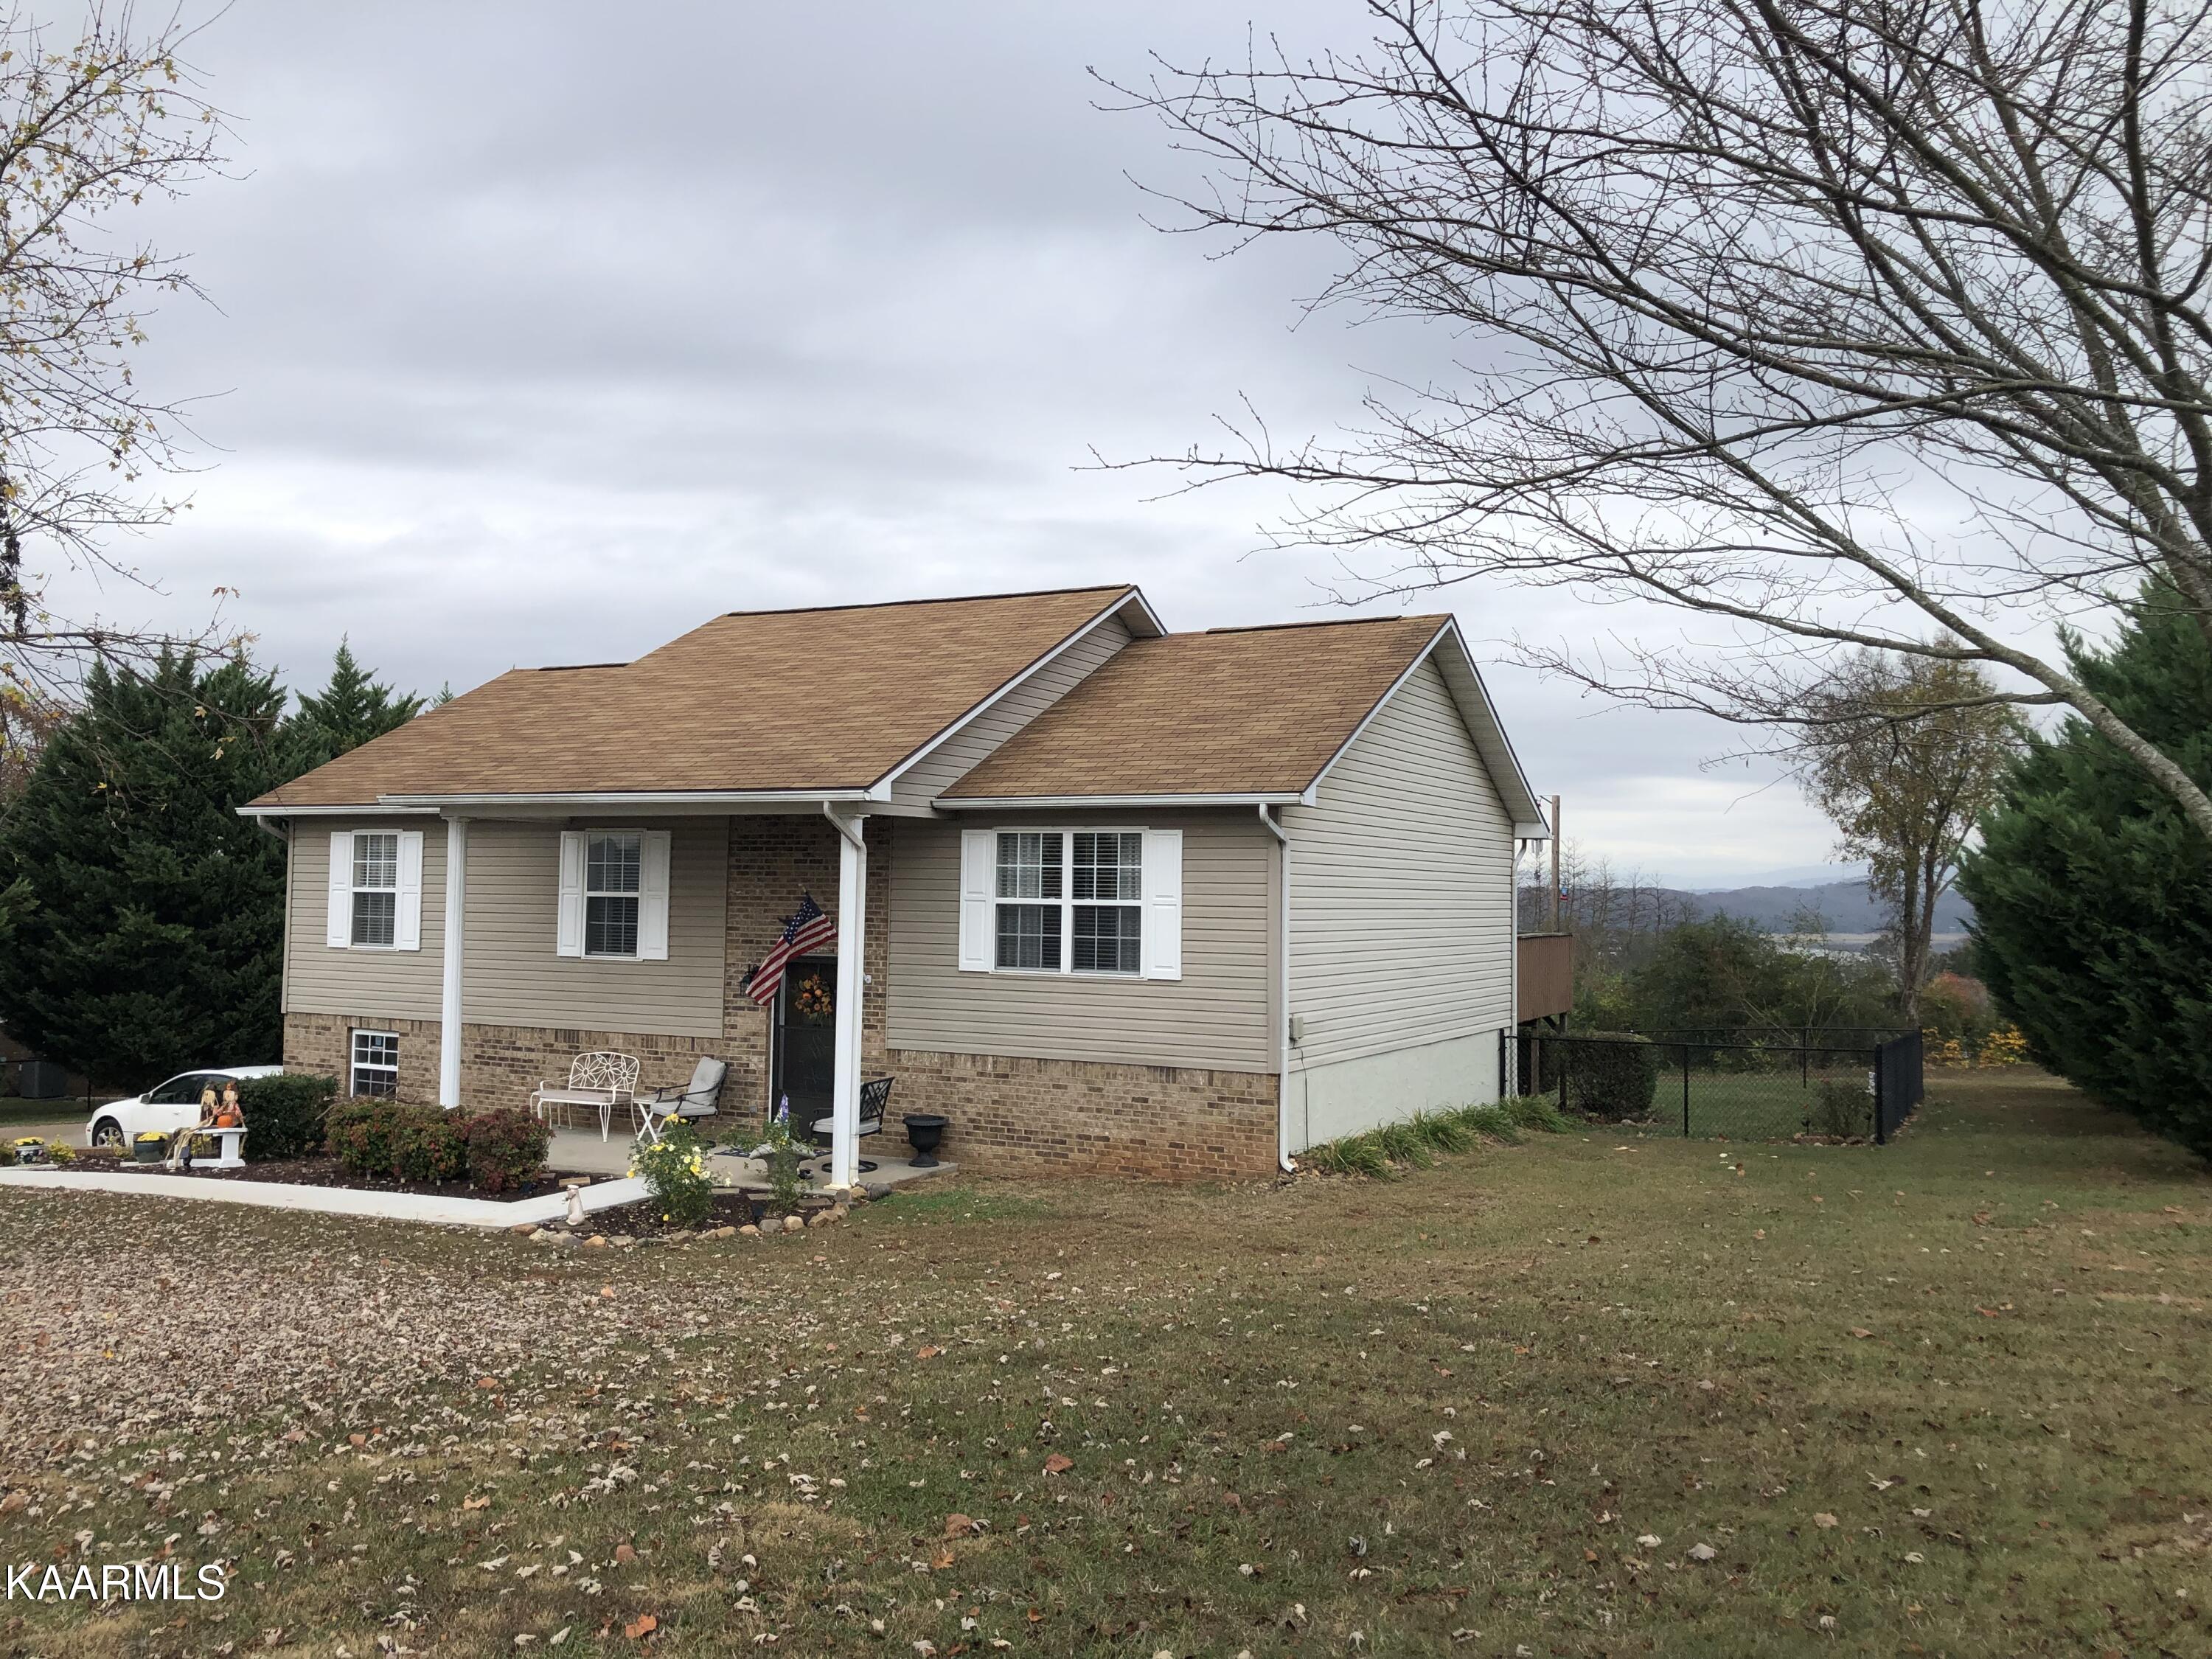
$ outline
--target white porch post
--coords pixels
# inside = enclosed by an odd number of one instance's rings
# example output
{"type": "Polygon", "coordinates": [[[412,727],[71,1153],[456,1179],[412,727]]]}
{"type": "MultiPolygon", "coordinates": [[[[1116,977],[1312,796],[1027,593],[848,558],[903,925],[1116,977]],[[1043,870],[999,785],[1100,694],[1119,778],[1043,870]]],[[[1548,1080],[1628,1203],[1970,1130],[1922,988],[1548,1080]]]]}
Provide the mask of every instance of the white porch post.
{"type": "Polygon", "coordinates": [[[824,810],[841,836],[840,879],[837,918],[838,957],[834,1059],[830,1186],[847,1188],[857,1183],[859,1101],[860,1081],[865,972],[866,853],[860,817],[843,818],[825,804],[824,810]]]}
{"type": "Polygon", "coordinates": [[[450,1110],[460,1103],[463,1008],[462,994],[468,819],[455,817],[447,820],[446,878],[439,1085],[439,1104],[450,1110]]]}

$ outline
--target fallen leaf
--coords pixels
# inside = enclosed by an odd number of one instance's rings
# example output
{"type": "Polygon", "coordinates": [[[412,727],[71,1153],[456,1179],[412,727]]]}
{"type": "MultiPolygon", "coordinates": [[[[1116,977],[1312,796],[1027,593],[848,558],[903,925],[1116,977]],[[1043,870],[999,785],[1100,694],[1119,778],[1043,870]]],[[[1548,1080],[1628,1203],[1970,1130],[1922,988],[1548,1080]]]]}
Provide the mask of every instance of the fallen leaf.
{"type": "Polygon", "coordinates": [[[489,1495],[465,1498],[462,1507],[464,1511],[471,1511],[479,1510],[489,1507],[493,1500],[489,1495]]]}
{"type": "Polygon", "coordinates": [[[617,1565],[625,1565],[634,1564],[637,1559],[636,1553],[632,1546],[626,1541],[617,1545],[614,1553],[614,1560],[617,1565]]]}
{"type": "Polygon", "coordinates": [[[623,1633],[629,1639],[640,1640],[658,1630],[658,1620],[655,1615],[649,1613],[641,1614],[636,1620],[623,1625],[623,1633]]]}
{"type": "Polygon", "coordinates": [[[1827,1529],[1835,1528],[1838,1523],[1837,1517],[1832,1513],[1819,1512],[1813,1516],[1814,1522],[1818,1528],[1827,1529]]]}
{"type": "Polygon", "coordinates": [[[1056,1452],[1048,1455],[1042,1467],[1043,1473],[1049,1476],[1066,1472],[1073,1467],[1073,1461],[1064,1455],[1056,1452]]]}
{"type": "Polygon", "coordinates": [[[1874,1334],[1869,1328],[1855,1327],[1850,1328],[1849,1334],[1855,1339],[1863,1340],[1870,1338],[1874,1334]]]}
{"type": "Polygon", "coordinates": [[[975,1522],[964,1513],[954,1512],[946,1516],[944,1524],[943,1537],[949,1540],[970,1536],[975,1529],[975,1522]]]}
{"type": "Polygon", "coordinates": [[[916,1351],[915,1358],[918,1360],[927,1360],[939,1356],[944,1352],[942,1348],[935,1346],[925,1346],[916,1351]]]}
{"type": "Polygon", "coordinates": [[[1686,1553],[1690,1559],[1700,1562],[1710,1562],[1717,1558],[1717,1553],[1711,1545],[1701,1542],[1692,1547],[1686,1553]]]}

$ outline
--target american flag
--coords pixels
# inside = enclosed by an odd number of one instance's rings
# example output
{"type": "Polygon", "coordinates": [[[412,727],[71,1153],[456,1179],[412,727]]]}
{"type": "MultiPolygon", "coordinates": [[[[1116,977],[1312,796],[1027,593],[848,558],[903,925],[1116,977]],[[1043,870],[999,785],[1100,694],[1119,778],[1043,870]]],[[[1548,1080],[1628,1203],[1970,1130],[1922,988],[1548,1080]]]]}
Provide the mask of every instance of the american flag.
{"type": "Polygon", "coordinates": [[[790,959],[804,956],[835,940],[836,921],[823,912],[809,894],[802,894],[797,911],[787,919],[779,941],[748,976],[744,988],[756,1005],[765,1006],[773,999],[783,979],[785,969],[790,959]]]}

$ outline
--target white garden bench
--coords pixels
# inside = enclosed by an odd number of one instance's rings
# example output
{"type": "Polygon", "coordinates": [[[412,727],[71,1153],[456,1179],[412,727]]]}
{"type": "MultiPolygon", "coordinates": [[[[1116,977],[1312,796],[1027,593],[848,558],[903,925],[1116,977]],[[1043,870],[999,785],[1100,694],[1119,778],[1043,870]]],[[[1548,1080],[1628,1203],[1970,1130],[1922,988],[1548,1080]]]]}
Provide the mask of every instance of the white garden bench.
{"type": "Polygon", "coordinates": [[[596,1109],[599,1116],[603,1142],[610,1139],[611,1118],[617,1109],[629,1108],[635,1093],[642,1063],[637,1057],[615,1052],[592,1052],[579,1054],[573,1062],[567,1086],[558,1086],[542,1081],[529,1098],[532,1113],[550,1122],[549,1108],[574,1106],[596,1109]]]}

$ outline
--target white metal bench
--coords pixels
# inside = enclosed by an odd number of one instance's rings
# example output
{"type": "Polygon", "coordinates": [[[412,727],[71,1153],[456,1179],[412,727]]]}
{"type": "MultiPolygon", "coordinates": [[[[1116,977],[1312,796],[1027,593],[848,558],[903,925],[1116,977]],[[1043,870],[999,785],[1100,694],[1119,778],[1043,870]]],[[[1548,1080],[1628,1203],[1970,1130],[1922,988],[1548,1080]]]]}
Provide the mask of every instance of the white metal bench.
{"type": "Polygon", "coordinates": [[[618,1108],[628,1108],[635,1095],[642,1064],[637,1057],[615,1052],[591,1052],[579,1054],[573,1062],[567,1086],[558,1086],[542,1081],[529,1098],[532,1113],[550,1122],[549,1108],[576,1106],[598,1111],[604,1142],[609,1139],[612,1115],[618,1108]]]}

